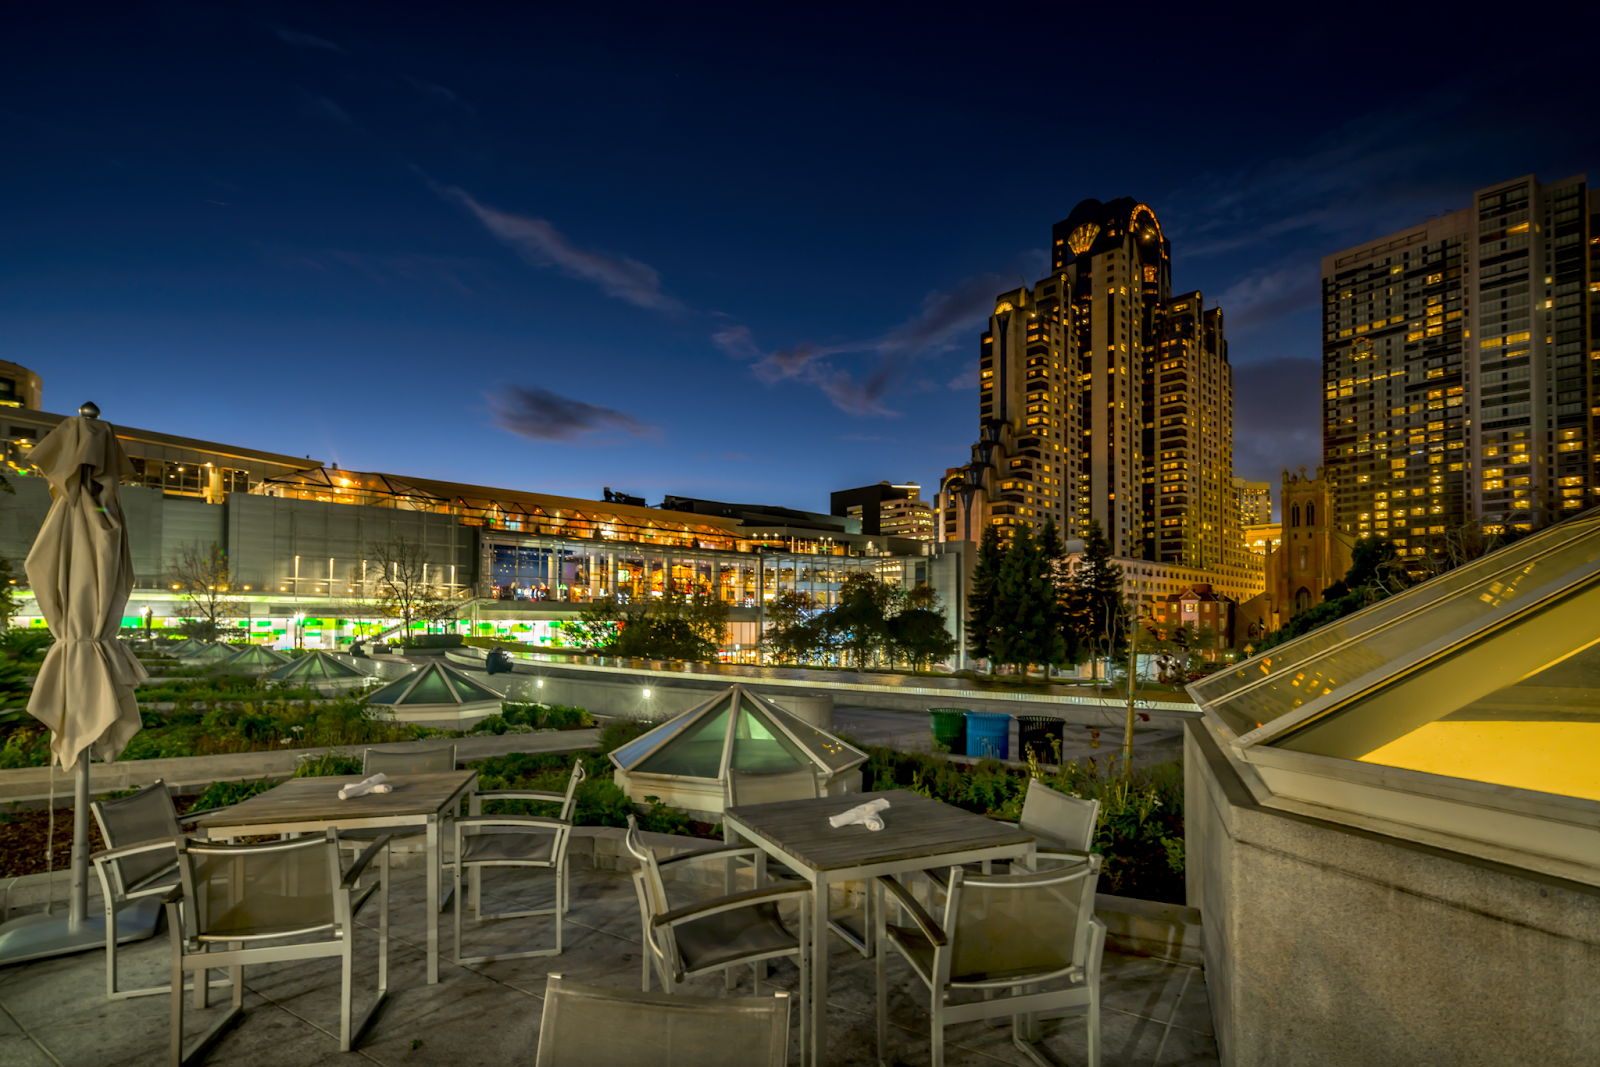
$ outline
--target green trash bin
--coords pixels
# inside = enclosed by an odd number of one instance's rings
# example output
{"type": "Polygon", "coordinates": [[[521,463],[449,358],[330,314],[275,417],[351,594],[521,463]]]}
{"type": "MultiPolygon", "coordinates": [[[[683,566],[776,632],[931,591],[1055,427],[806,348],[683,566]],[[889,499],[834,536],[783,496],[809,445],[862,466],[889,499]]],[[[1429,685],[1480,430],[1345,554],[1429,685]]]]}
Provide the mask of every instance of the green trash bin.
{"type": "Polygon", "coordinates": [[[932,735],[935,747],[956,755],[966,755],[966,716],[969,709],[957,708],[930,708],[932,735]]]}

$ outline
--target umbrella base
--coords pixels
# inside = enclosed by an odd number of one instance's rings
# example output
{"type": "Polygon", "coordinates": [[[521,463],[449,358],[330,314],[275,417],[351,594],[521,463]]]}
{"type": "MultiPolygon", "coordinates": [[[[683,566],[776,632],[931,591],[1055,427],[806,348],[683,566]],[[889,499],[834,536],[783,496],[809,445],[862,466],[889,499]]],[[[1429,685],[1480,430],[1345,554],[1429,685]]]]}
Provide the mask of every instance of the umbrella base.
{"type": "MultiPolygon", "coordinates": [[[[72,927],[66,915],[38,913],[17,918],[0,925],[0,966],[103,948],[106,937],[104,915],[97,914],[72,927]]],[[[162,916],[161,898],[153,896],[135,899],[117,913],[118,944],[154,937],[162,916]]]]}

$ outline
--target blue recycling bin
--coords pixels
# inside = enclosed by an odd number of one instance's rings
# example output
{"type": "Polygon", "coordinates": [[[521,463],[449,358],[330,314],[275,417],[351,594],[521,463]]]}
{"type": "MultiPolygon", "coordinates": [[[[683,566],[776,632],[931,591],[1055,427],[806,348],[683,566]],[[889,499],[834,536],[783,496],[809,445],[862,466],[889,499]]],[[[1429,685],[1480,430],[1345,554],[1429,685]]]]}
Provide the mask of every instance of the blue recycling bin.
{"type": "Polygon", "coordinates": [[[1005,760],[1009,758],[1009,738],[1012,715],[1008,713],[968,711],[966,717],[967,755],[1005,760]]]}

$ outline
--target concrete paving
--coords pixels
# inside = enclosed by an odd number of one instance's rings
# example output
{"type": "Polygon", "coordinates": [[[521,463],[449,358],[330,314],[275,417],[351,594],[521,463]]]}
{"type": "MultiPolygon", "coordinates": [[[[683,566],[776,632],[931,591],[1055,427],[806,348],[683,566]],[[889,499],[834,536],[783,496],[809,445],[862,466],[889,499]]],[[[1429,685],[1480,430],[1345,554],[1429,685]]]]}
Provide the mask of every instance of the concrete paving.
{"type": "MultiPolygon", "coordinates": [[[[536,1047],[546,978],[552,972],[597,985],[638,989],[640,977],[639,917],[630,875],[625,871],[591,869],[586,859],[575,865],[563,955],[462,967],[442,960],[440,984],[425,985],[423,878],[418,870],[395,870],[391,922],[390,1002],[351,1057],[337,1053],[338,961],[313,961],[253,967],[245,974],[247,1014],[214,1048],[207,1062],[223,1067],[289,1067],[358,1062],[454,1067],[531,1064],[536,1047]]],[[[12,1067],[133,1067],[166,1063],[169,1001],[165,995],[109,1003],[104,997],[103,955],[86,954],[0,969],[0,1063],[12,1067]]],[[[1107,953],[1103,983],[1103,1063],[1106,1067],[1208,1065],[1218,1062],[1203,971],[1196,967],[1156,959],[1107,953]]],[[[835,940],[830,959],[830,1064],[868,1064],[875,1059],[872,964],[835,940]]],[[[898,956],[890,955],[891,1063],[918,1066],[930,1062],[923,988],[898,956]]],[[[1010,1025],[973,1023],[947,1028],[947,1063],[955,1065],[1026,1064],[1024,1056],[1010,1044],[1010,1025]]],[[[551,945],[553,929],[546,918],[465,924],[468,953],[551,945]]],[[[485,881],[485,908],[541,904],[549,899],[551,877],[510,870],[492,871],[485,881]]],[[[131,987],[164,982],[171,952],[165,934],[124,950],[124,981],[131,987]]],[[[1062,1065],[1086,1062],[1082,1018],[1044,1022],[1046,1049],[1062,1065]]],[[[359,1011],[375,984],[376,932],[369,928],[357,945],[354,999],[359,1011]]],[[[189,1034],[196,1035],[224,1010],[229,991],[217,991],[207,1012],[186,1011],[189,1034]]],[[[692,983],[686,993],[725,996],[721,976],[692,983]]],[[[768,982],[793,991],[796,971],[783,961],[768,982]]],[[[752,975],[746,970],[734,995],[749,995],[752,975]]],[[[447,956],[452,942],[447,921],[442,934],[447,956]]],[[[797,1035],[789,1062],[798,1062],[797,1035]]]]}

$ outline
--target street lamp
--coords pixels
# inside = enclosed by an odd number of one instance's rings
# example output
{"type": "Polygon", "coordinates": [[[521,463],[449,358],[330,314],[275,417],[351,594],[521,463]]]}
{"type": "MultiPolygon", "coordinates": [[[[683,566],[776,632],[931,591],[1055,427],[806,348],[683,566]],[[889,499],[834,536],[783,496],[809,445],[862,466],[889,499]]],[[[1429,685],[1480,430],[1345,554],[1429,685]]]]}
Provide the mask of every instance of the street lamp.
{"type": "Polygon", "coordinates": [[[150,617],[156,613],[150,609],[150,605],[146,604],[143,611],[138,614],[144,615],[144,638],[146,641],[150,640],[150,617]]]}

